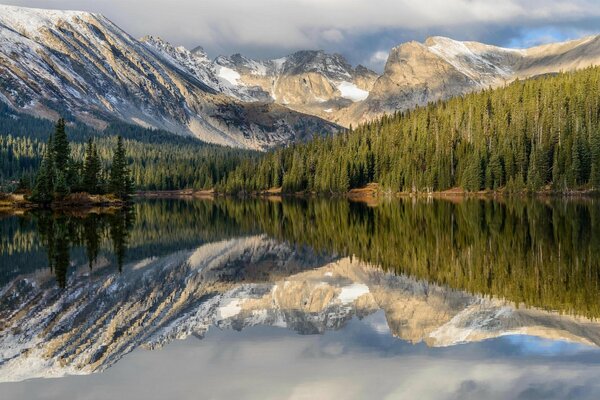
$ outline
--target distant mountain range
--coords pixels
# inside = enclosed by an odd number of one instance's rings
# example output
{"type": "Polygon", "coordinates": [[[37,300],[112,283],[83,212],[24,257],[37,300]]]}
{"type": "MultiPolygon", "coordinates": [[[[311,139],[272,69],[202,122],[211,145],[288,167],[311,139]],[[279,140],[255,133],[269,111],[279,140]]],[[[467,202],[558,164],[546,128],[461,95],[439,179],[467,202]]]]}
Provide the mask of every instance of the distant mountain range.
{"type": "Polygon", "coordinates": [[[66,115],[100,129],[115,120],[167,130],[177,134],[192,135],[208,142],[237,147],[263,150],[295,141],[306,140],[318,134],[336,132],[342,127],[367,121],[382,115],[481,89],[501,86],[514,80],[600,64],[600,36],[520,50],[502,48],[474,42],[461,42],[441,37],[431,37],[423,43],[409,42],[392,48],[382,75],[361,66],[353,67],[339,54],[328,54],[322,51],[300,51],[285,57],[271,60],[254,60],[238,54],[211,60],[201,47],[191,50],[174,46],[156,37],[147,36],[137,41],[102,15],[75,11],[59,11],[0,6],[0,100],[19,111],[46,118],[66,115]]]}

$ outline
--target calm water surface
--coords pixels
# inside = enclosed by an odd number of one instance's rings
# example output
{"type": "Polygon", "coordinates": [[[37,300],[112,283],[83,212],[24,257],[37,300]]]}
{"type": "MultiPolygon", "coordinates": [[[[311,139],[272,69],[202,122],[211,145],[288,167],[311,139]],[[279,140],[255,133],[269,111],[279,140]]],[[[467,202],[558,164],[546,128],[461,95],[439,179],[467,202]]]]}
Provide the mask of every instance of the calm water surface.
{"type": "Polygon", "coordinates": [[[144,399],[183,398],[264,398],[514,399],[600,399],[600,203],[593,200],[559,201],[510,200],[502,201],[389,201],[374,205],[335,200],[285,201],[189,200],[156,200],[137,203],[129,210],[106,213],[55,214],[41,213],[0,217],[0,399],[27,398],[144,399]]]}

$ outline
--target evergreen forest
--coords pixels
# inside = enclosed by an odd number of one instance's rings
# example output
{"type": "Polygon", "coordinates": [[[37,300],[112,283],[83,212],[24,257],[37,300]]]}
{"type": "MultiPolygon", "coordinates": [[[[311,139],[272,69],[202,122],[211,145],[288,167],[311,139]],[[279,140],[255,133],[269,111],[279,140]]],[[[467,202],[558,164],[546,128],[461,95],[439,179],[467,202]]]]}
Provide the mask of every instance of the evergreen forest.
{"type": "Polygon", "coordinates": [[[441,191],[456,188],[472,191],[505,189],[509,191],[538,191],[544,189],[564,192],[576,189],[600,189],[600,68],[595,67],[575,72],[543,76],[523,81],[516,81],[506,87],[474,93],[387,116],[336,135],[290,146],[267,154],[260,159],[244,162],[221,183],[220,190],[234,193],[258,191],[279,187],[285,192],[343,193],[370,183],[378,183],[385,191],[418,192],[441,191]]]}
{"type": "MultiPolygon", "coordinates": [[[[94,147],[102,169],[108,169],[120,135],[133,185],[140,190],[204,189],[213,188],[220,192],[243,194],[279,188],[285,193],[308,192],[323,194],[341,194],[374,182],[385,192],[430,192],[459,188],[471,192],[502,189],[510,192],[600,190],[600,67],[594,67],[575,72],[546,75],[522,81],[516,81],[502,88],[485,90],[401,112],[328,136],[262,153],[210,145],[195,139],[118,123],[112,124],[102,133],[67,122],[73,161],[83,166],[89,147],[88,139],[95,136],[94,147]]],[[[11,112],[6,106],[0,108],[0,189],[13,188],[20,179],[23,185],[35,185],[34,178],[47,152],[45,142],[52,131],[50,122],[11,112]]]]}

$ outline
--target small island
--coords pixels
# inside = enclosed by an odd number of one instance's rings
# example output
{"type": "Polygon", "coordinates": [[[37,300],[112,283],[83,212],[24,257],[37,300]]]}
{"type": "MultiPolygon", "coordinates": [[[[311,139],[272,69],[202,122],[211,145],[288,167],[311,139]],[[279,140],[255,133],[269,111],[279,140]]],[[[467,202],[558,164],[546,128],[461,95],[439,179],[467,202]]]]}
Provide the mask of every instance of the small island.
{"type": "Polygon", "coordinates": [[[129,170],[127,157],[122,137],[118,136],[116,146],[110,166],[103,167],[93,138],[88,139],[83,160],[78,160],[73,156],[65,127],[65,120],[61,118],[56,123],[54,134],[50,135],[44,150],[44,155],[32,186],[22,178],[15,193],[0,193],[0,211],[7,211],[39,208],[58,209],[101,207],[121,207],[126,205],[134,192],[134,184],[129,170]]]}

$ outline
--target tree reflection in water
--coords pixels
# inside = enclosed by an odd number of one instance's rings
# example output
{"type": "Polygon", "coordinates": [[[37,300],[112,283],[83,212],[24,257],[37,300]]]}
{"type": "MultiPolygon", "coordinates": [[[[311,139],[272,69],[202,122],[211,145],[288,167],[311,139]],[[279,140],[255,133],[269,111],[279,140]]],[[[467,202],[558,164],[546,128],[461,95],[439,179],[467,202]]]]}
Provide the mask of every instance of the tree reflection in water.
{"type": "Polygon", "coordinates": [[[121,272],[127,249],[129,234],[135,220],[135,214],[132,208],[124,208],[119,210],[112,210],[106,213],[94,213],[76,214],[43,212],[35,213],[34,219],[37,219],[37,227],[41,242],[46,250],[48,266],[55,275],[57,283],[61,288],[66,287],[68,271],[70,264],[72,247],[84,247],[90,270],[97,260],[103,240],[109,239],[119,272],[121,272]]]}

